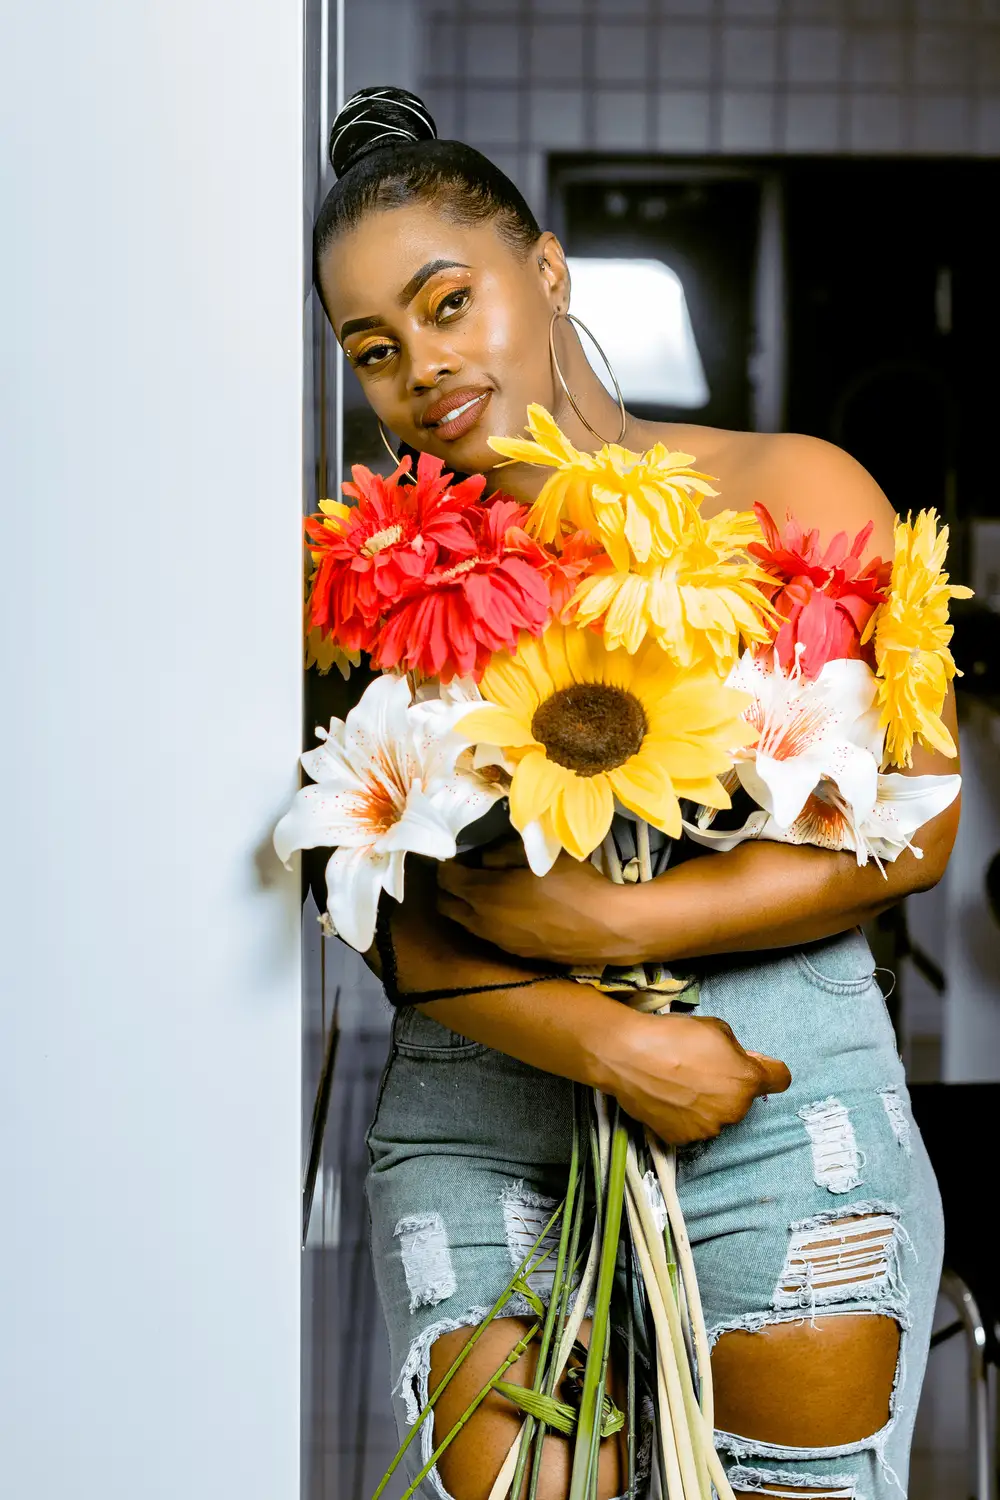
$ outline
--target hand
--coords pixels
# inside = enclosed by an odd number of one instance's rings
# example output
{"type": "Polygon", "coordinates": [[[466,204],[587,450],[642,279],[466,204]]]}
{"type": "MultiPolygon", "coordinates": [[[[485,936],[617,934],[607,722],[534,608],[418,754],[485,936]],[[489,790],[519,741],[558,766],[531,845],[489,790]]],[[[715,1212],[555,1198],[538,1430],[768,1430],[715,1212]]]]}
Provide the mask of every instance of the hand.
{"type": "Polygon", "coordinates": [[[758,1096],[786,1091],[792,1078],[784,1062],[744,1050],[726,1022],[716,1018],[686,1015],[660,1016],[630,1013],[629,1024],[622,1026],[611,1041],[612,1053],[603,1057],[609,1073],[601,1088],[616,1097],[626,1112],[649,1126],[665,1143],[684,1144],[717,1136],[724,1126],[740,1122],[758,1096]]]}
{"type": "Polygon", "coordinates": [[[519,858],[515,846],[505,846],[484,856],[495,866],[502,861],[512,861],[507,868],[474,869],[452,861],[438,867],[438,910],[476,936],[512,954],[569,966],[594,962],[628,964],[636,959],[636,946],[628,933],[627,902],[635,887],[614,885],[591,865],[562,854],[547,876],[537,877],[525,866],[512,863],[519,858]]]}

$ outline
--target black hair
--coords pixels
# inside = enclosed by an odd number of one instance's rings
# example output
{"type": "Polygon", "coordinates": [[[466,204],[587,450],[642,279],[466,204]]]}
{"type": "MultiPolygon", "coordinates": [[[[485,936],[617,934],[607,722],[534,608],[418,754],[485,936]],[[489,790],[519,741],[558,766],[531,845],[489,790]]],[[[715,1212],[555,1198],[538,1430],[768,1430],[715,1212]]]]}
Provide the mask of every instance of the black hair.
{"type": "Polygon", "coordinates": [[[331,131],[328,156],[338,179],[323,203],[314,230],[314,274],[318,285],[318,267],[327,248],[340,234],[355,227],[368,212],[422,201],[437,204],[453,220],[467,225],[494,219],[497,231],[514,250],[526,256],[542,231],[516,185],[485,156],[462,142],[438,140],[434,122],[420,98],[404,89],[372,87],[360,90],[340,109],[331,131]]]}

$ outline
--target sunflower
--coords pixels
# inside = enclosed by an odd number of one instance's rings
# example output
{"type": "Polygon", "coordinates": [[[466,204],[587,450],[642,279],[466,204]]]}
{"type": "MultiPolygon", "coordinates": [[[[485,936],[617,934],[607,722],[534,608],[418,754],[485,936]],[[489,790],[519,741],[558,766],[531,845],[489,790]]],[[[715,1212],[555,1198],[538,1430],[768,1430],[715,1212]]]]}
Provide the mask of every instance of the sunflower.
{"type": "Polygon", "coordinates": [[[598,537],[618,570],[627,572],[632,558],[641,563],[647,562],[657,548],[668,549],[675,545],[689,511],[698,504],[691,496],[715,496],[709,477],[691,468],[693,455],[668,451],[662,443],[640,454],[616,444],[606,444],[595,456],[576,449],[563,434],[550,414],[538,403],[528,406],[528,427],[532,440],[490,437],[489,446],[509,459],[554,468],[554,474],[547,480],[528,514],[527,530],[543,543],[559,545],[564,525],[598,537]]]}
{"type": "Polygon", "coordinates": [[[948,527],[938,528],[937,512],[931,508],[896,524],[894,557],[889,598],[870,619],[862,640],[874,639],[881,725],[886,729],[885,763],[910,767],[915,738],[947,756],[957,755],[956,745],[940,717],[950,681],[958,674],[949,646],[953,631],[948,619],[950,599],[972,597],[971,589],[949,584],[944,567],[948,542],[948,527]]]}
{"type": "Polygon", "coordinates": [[[515,654],[494,657],[479,686],[486,702],[459,722],[456,729],[472,741],[501,747],[514,772],[509,796],[511,820],[520,832],[540,826],[546,843],[561,846],[577,859],[587,858],[610,830],[615,801],[674,838],[681,834],[680,797],[721,809],[731,802],[717,778],[733,765],[733,750],[751,741],[754,733],[741,718],[749,696],[726,687],[709,667],[683,673],[654,642],[646,642],[635,654],[609,649],[596,633],[553,624],[539,640],[526,640],[515,654]]]}
{"type": "Polygon", "coordinates": [[[687,668],[707,659],[723,677],[736,662],[742,644],[769,644],[774,634],[774,612],[760,586],[769,582],[769,576],[747,556],[746,547],[761,535],[753,512],[724,511],[705,521],[693,507],[684,519],[678,542],[666,559],[658,556],[627,571],[605,569],[582,579],[569,605],[568,616],[583,625],[599,623],[608,647],[622,646],[632,654],[648,636],[659,643],[679,666],[687,668]]]}

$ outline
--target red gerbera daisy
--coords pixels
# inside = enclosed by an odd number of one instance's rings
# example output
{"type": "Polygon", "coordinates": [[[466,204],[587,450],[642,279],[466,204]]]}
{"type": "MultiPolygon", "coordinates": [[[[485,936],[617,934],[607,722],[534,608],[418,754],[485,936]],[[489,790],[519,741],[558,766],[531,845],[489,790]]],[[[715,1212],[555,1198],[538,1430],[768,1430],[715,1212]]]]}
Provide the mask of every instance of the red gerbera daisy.
{"type": "Polygon", "coordinates": [[[399,603],[391,609],[372,651],[372,665],[385,671],[399,667],[448,682],[457,675],[479,678],[495,651],[516,649],[520,633],[541,634],[552,615],[551,594],[543,572],[522,554],[517,539],[527,509],[508,497],[498,495],[489,505],[465,513],[475,532],[475,547],[469,556],[428,569],[404,582],[399,603]]]}
{"type": "Polygon", "coordinates": [[[607,553],[599,541],[586,532],[577,531],[560,539],[562,550],[558,552],[539,543],[519,526],[508,527],[506,535],[506,546],[519,554],[545,578],[550,594],[553,616],[559,618],[573,596],[581,578],[608,563],[607,553]]]}
{"type": "Polygon", "coordinates": [[[817,528],[806,531],[789,515],[782,535],[766,507],[759,503],[753,506],[765,536],[765,543],[751,543],[747,551],[772,575],[773,585],[760,584],[783,619],[773,644],[778,661],[784,671],[790,671],[798,658],[803,675],[814,679],[828,660],[862,657],[861,634],[876,607],[886,598],[892,565],[878,557],[862,568],[861,560],[874,526],[870,521],[850,543],[846,532],[838,533],[822,552],[817,528]]]}
{"type": "Polygon", "coordinates": [[[309,621],[348,649],[370,649],[378,623],[404,587],[443,561],[456,562],[476,551],[476,536],[466,516],[478,501],[486,479],[476,475],[451,487],[452,473],[443,473],[444,461],[427,453],[419,455],[416,483],[401,482],[412,463],[407,456],[388,480],[359,465],[352,470],[354,482],[343,484],[343,491],[358,503],[323,502],[322,515],[307,518],[305,526],[317,567],[311,584],[309,621]]]}

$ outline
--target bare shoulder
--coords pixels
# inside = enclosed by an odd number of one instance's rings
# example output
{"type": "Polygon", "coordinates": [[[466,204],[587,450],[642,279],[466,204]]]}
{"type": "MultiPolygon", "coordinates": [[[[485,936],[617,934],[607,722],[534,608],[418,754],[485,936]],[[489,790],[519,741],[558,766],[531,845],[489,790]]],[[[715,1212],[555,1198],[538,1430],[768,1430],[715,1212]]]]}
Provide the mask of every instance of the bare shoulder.
{"type": "Polygon", "coordinates": [[[892,556],[895,512],[877,483],[859,462],[832,443],[803,434],[767,434],[678,425],[669,427],[671,444],[695,455],[698,466],[718,477],[720,493],[712,508],[748,509],[757,501],[764,504],[780,526],[790,513],[805,527],[817,527],[825,538],[843,530],[853,535],[870,522],[874,525],[866,555],[892,556]]]}

